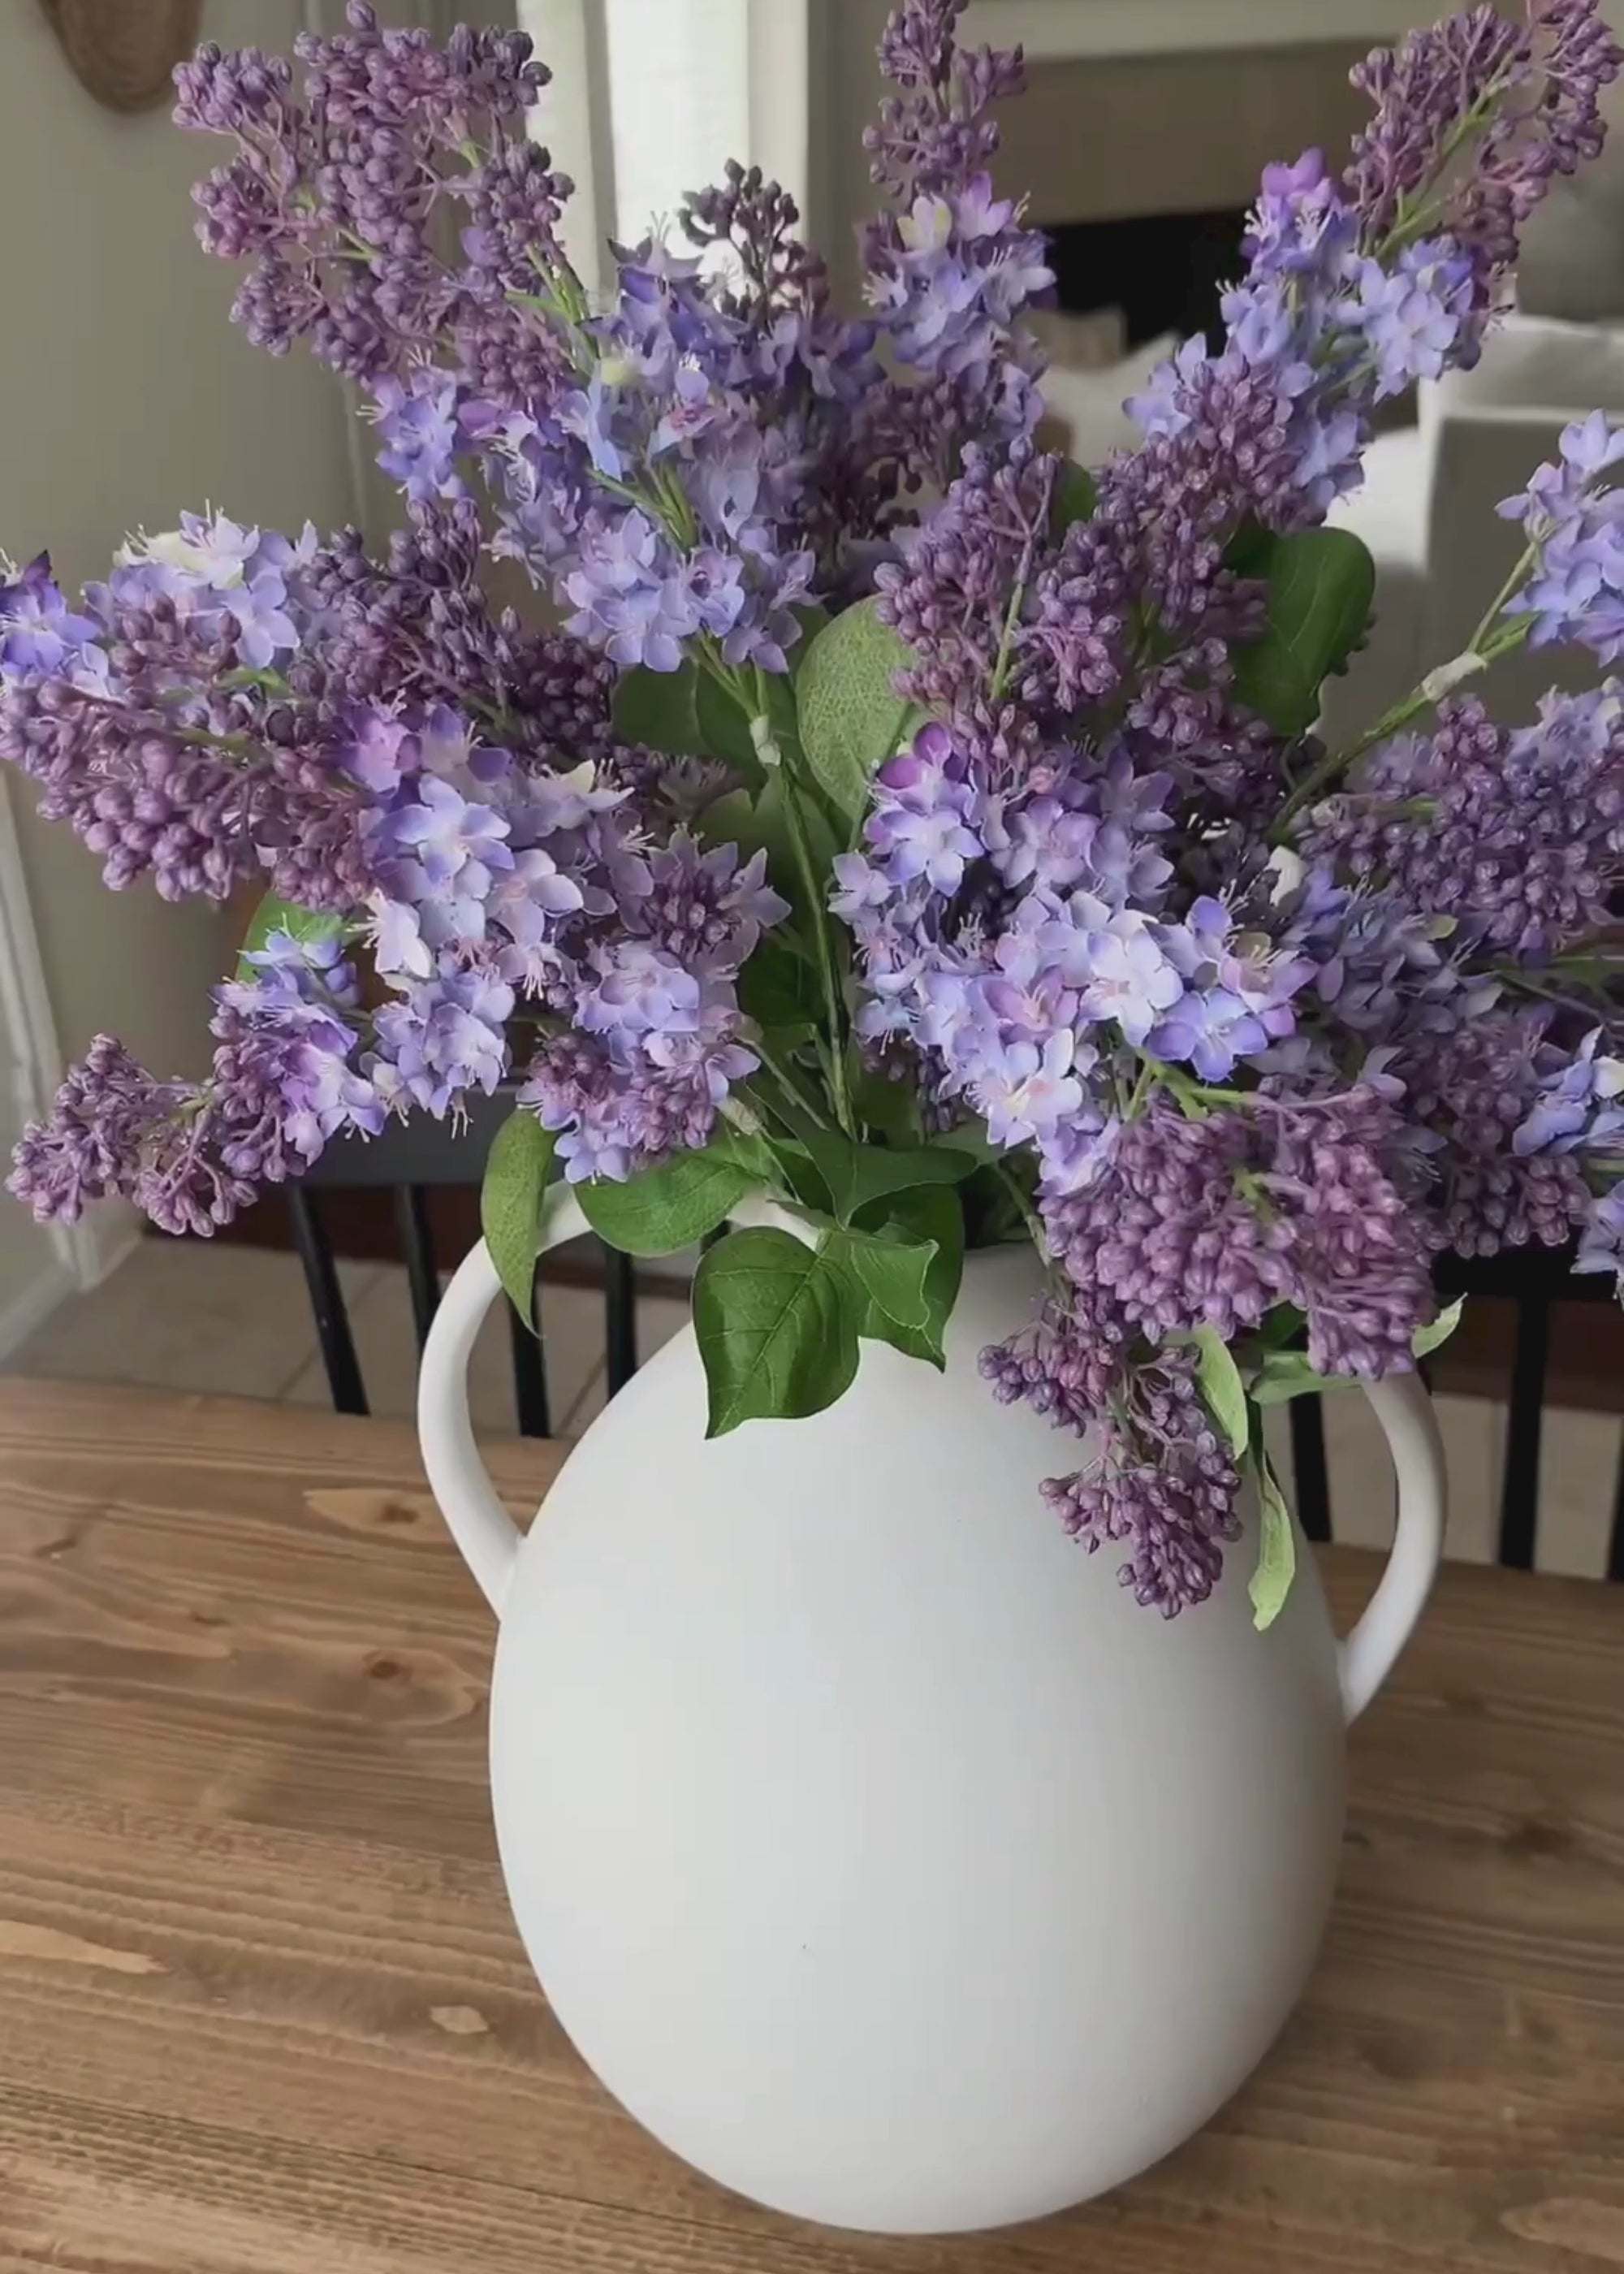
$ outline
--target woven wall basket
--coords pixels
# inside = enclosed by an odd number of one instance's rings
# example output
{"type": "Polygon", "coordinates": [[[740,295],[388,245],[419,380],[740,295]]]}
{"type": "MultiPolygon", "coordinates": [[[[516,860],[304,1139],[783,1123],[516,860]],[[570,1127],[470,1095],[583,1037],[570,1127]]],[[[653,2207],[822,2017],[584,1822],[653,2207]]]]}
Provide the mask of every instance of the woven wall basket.
{"type": "Polygon", "coordinates": [[[135,112],[155,106],[170,97],[172,68],[198,43],[203,0],[41,0],[78,78],[98,102],[120,112],[135,112]]]}

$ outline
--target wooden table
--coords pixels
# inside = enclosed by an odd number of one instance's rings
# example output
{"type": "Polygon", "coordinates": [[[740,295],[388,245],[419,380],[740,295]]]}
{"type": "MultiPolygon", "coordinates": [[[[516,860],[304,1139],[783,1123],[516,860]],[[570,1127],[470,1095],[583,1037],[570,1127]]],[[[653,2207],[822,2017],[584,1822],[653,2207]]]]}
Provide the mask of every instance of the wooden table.
{"type": "MultiPolygon", "coordinates": [[[[0,1382],[0,2266],[102,2274],[1343,2274],[1440,2269],[1575,2274],[1624,2266],[1624,1590],[1454,1568],[1395,1684],[1357,1730],[1343,1887],[1326,1955],[1305,2004],[1261,2074],[1206,2134],[1148,2177],[1076,2216],[1014,2234],[946,2243],[875,2241],[799,2228],[723,2196],[644,2138],[585,2074],[546,2011],[510,1924],[494,1857],[484,1765],[491,1623],[438,1525],[405,1427],[244,1403],[0,1382]]],[[[520,1507],[534,1505],[557,1458],[546,1446],[494,1448],[492,1471],[520,1507]]],[[[1371,1559],[1333,1550],[1326,1569],[1344,1617],[1372,1584],[1371,1559]]]]}

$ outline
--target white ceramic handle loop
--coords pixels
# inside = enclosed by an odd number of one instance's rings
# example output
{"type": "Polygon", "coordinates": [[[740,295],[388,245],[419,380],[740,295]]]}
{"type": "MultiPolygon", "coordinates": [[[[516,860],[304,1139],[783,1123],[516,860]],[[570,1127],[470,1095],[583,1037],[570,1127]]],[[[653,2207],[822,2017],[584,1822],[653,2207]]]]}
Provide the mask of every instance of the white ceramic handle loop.
{"type": "MultiPolygon", "coordinates": [[[[495,1614],[500,1618],[523,1535],[506,1512],[484,1469],[474,1438],[467,1389],[467,1368],[480,1322],[502,1290],[499,1275],[482,1239],[462,1261],[436,1311],[421,1361],[417,1408],[420,1448],[428,1480],[455,1542],[495,1614]]],[[[560,1182],[550,1187],[543,1202],[540,1254],[590,1230],[571,1186],[560,1182]]],[[[751,1193],[730,1213],[731,1223],[775,1226],[809,1241],[816,1236],[805,1222],[763,1197],[751,1193]]]]}
{"type": "Polygon", "coordinates": [[[1397,1479],[1397,1519],[1394,1546],[1375,1593],[1350,1635],[1339,1646],[1339,1675],[1346,1719],[1352,1722],[1372,1701],[1411,1634],[1429,1594],[1441,1554],[1447,1493],[1444,1455],[1432,1403],[1418,1376],[1409,1373],[1362,1385],[1387,1442],[1397,1479]]]}
{"type": "MultiPolygon", "coordinates": [[[[420,1449],[428,1481],[458,1548],[500,1621],[523,1536],[494,1492],[477,1449],[470,1412],[466,1371],[481,1321],[501,1291],[500,1278],[482,1239],[459,1266],[435,1314],[421,1359],[417,1409],[420,1449]]],[[[543,1203],[541,1254],[590,1229],[574,1193],[566,1184],[552,1186],[543,1203]]]]}

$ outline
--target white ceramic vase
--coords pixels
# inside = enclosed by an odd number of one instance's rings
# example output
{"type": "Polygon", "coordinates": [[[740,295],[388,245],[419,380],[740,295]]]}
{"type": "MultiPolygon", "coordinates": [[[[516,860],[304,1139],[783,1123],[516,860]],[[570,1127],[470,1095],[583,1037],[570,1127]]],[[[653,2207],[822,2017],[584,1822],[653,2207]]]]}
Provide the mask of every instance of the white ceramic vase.
{"type": "MultiPolygon", "coordinates": [[[[1310,1555],[1274,1627],[1255,1631],[1246,1587],[1257,1549],[1255,1510],[1210,1601],[1165,1623],[1116,1584],[1113,1555],[1082,1553],[1044,1506],[1037,1487],[1076,1451],[1029,1410],[997,1407],[976,1374],[977,1352],[1030,1317],[1039,1278],[1029,1250],[971,1256],[942,1374],[875,1344],[841,1402],[811,1420],[752,1424],[707,1443],[703,1372],[690,1329],[645,1366],[574,1449],[528,1538],[512,1526],[479,1466],[467,1414],[466,1356],[499,1282],[483,1246],[462,1265],[439,1313],[425,1359],[418,1418],[428,1473],[448,1524],[500,1621],[491,1716],[491,1773],[501,1864],[524,1946],[561,2024],[604,2083],[651,2133],[703,2172],[765,2204],[833,2225],[910,2233],[989,2227],[1055,2211],[1127,2179],[1184,2141],[1243,2082],[1285,2021],[1313,1961],[1332,1895],[1342,1826],[1344,1726],[1374,1692],[1421,1611],[1440,1549],[1443,1468],[1428,1401],[1412,1376],[1371,1391],[1400,1476],[1398,1540],[1378,1592],[1351,1638],[1338,1645],[1310,1555]]],[[[573,1201],[558,1201],[553,1237],[580,1228],[573,1201]]]]}

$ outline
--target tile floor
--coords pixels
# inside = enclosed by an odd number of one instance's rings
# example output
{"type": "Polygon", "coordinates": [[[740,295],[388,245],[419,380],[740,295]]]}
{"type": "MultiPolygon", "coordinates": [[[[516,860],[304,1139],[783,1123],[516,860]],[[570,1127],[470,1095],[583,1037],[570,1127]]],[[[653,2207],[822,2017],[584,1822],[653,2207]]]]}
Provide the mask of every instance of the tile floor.
{"type": "MultiPolygon", "coordinates": [[[[66,1303],[0,1367],[7,1373],[109,1381],[320,1405],[327,1397],[303,1278],[292,1256],[250,1249],[146,1240],[100,1289],[66,1303]]],[[[1539,1562],[1544,1570],[1600,1577],[1624,1420],[1560,1408],[1548,1412],[1542,1448],[1539,1562]]],[[[408,1417],[414,1404],[416,1351],[403,1270],[398,1266],[343,1263],[340,1272],[372,1408],[378,1415],[408,1417]]],[[[1451,1396],[1437,1401],[1452,1483],[1449,1552],[1468,1561],[1492,1560],[1506,1417],[1500,1406],[1451,1396]]],[[[1352,1394],[1328,1401],[1327,1424],[1335,1525],[1338,1538],[1378,1546],[1392,1535],[1392,1477],[1379,1430],[1364,1400],[1352,1394]]],[[[592,1290],[547,1286],[541,1299],[549,1389],[559,1434],[577,1434],[604,1404],[602,1299],[592,1290]]],[[[507,1326],[494,1310],[478,1341],[470,1376],[476,1427],[495,1432],[514,1427],[507,1326]]],[[[668,1296],[639,1300],[639,1350],[650,1355],[686,1321],[686,1304],[668,1296]]],[[[1268,1416],[1278,1467],[1290,1477],[1284,1408],[1268,1416]]]]}

